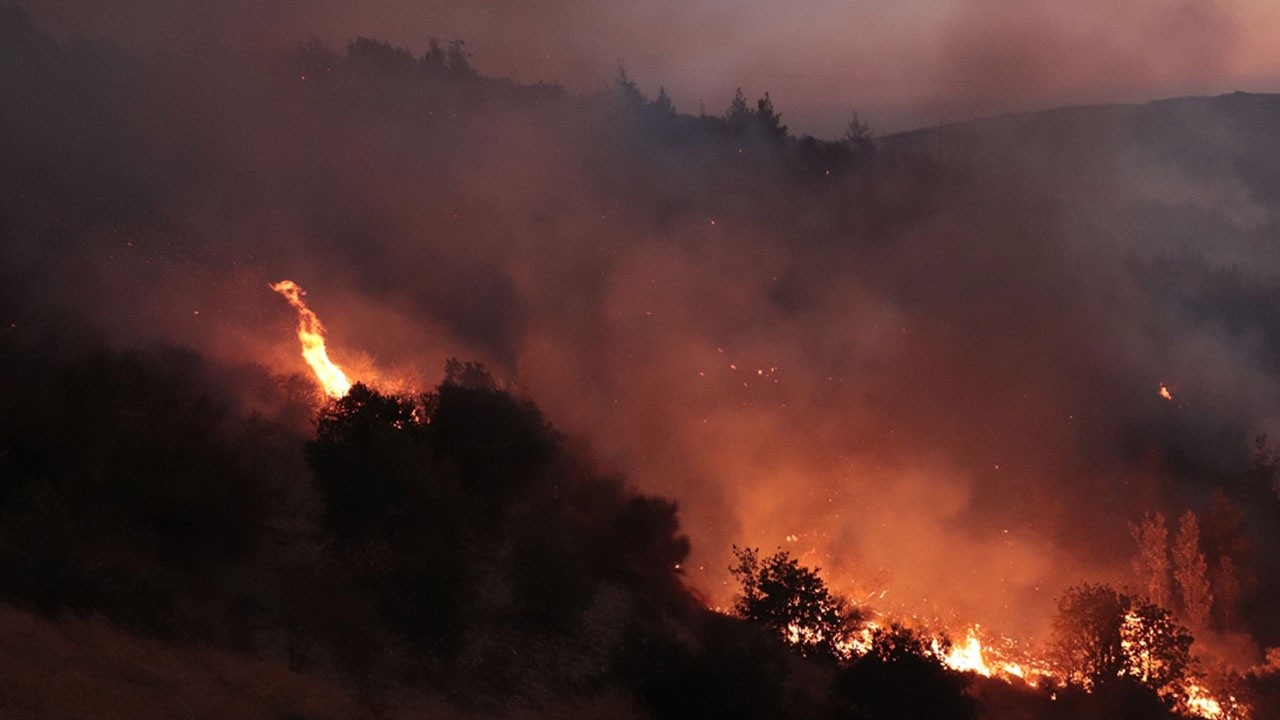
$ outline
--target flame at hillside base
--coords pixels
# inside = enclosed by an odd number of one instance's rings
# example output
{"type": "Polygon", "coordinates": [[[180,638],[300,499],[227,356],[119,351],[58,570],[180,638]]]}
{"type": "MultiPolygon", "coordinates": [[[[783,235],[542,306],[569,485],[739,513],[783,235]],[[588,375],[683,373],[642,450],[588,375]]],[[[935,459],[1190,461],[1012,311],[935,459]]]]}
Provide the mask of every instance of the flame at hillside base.
{"type": "MultiPolygon", "coordinates": [[[[1048,657],[1037,657],[1008,638],[998,638],[1001,642],[994,646],[983,643],[980,635],[990,636],[975,625],[967,629],[964,641],[946,645],[944,636],[934,637],[931,646],[938,659],[952,670],[971,673],[1013,684],[1021,684],[1034,688],[1061,683],[1060,677],[1048,657]]],[[[1253,714],[1251,708],[1229,693],[1216,695],[1197,678],[1186,677],[1171,688],[1169,698],[1186,717],[1202,720],[1249,720],[1253,714]]],[[[850,647],[855,653],[865,652],[866,647],[850,647]]]]}
{"type": "Polygon", "coordinates": [[[344,371],[329,359],[324,340],[324,328],[317,315],[307,307],[302,297],[306,292],[291,280],[283,280],[277,283],[269,285],[270,289],[282,295],[297,310],[299,318],[297,334],[302,347],[302,356],[310,367],[327,396],[337,398],[345,396],[350,389],[352,384],[344,371]]]}

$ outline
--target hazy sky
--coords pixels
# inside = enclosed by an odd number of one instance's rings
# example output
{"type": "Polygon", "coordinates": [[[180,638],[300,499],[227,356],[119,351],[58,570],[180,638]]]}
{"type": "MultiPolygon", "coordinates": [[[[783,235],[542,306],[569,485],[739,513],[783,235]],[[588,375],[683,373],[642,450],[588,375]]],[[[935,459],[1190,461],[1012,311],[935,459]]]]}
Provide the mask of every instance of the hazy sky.
{"type": "Polygon", "coordinates": [[[837,136],[854,107],[879,130],[894,130],[971,116],[1073,103],[1152,99],[1172,95],[1250,90],[1273,91],[1280,86],[1280,51],[1272,41],[1280,27],[1280,5],[1271,0],[808,0],[653,0],[641,3],[598,0],[328,0],[282,2],[179,0],[49,0],[32,4],[32,11],[69,29],[148,42],[182,42],[212,34],[231,44],[270,46],[317,37],[337,47],[356,35],[374,36],[421,52],[428,37],[466,40],[481,72],[528,81],[559,81],[578,93],[593,90],[610,81],[620,59],[648,93],[664,84],[681,111],[721,113],[738,85],[753,98],[768,90],[794,131],[837,136]]]}

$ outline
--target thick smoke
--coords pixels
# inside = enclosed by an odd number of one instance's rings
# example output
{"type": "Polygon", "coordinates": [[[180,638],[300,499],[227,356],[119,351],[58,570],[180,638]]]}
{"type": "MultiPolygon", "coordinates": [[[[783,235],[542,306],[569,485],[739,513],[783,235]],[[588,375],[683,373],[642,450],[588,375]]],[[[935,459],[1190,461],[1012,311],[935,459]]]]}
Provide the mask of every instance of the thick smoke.
{"type": "Polygon", "coordinates": [[[336,47],[361,34],[423,51],[429,36],[466,40],[484,73],[529,82],[559,82],[576,92],[591,92],[611,81],[619,58],[636,74],[664,84],[682,110],[696,113],[700,102],[717,112],[738,84],[758,94],[766,90],[785,105],[793,129],[830,137],[840,134],[854,106],[879,129],[902,129],[980,114],[1062,105],[1269,87],[1275,76],[1274,30],[1280,17],[1269,0],[1089,0],[1075,3],[951,0],[890,2],[808,0],[802,7],[779,3],[725,3],[718,0],[668,0],[639,6],[607,0],[541,0],[537,3],[416,0],[223,2],[108,0],[42,0],[32,9],[58,31],[110,37],[150,47],[212,42],[240,48],[274,48],[317,38],[336,47]]]}
{"type": "MultiPolygon", "coordinates": [[[[714,602],[726,603],[730,544],[784,546],[823,568],[837,589],[881,607],[981,622],[1013,631],[1041,632],[1061,587],[1090,577],[1125,583],[1130,551],[1127,524],[1150,507],[1203,507],[1213,486],[1243,477],[1250,434],[1274,424],[1280,335],[1249,298],[1274,294],[1278,259],[1267,243],[1278,190],[1253,144],[1278,109],[1268,98],[1067,111],[885,138],[881,162],[864,173],[797,173],[768,141],[710,135],[687,123],[664,126],[612,96],[577,97],[546,87],[428,81],[310,50],[288,56],[209,45],[138,52],[81,40],[51,41],[16,12],[5,10],[4,88],[24,103],[2,103],[6,157],[4,275],[18,300],[14,328],[37,309],[55,308],[87,318],[124,344],[160,337],[225,361],[263,364],[279,373],[304,373],[292,335],[293,313],[266,285],[286,277],[299,282],[328,328],[332,356],[355,377],[400,388],[430,385],[449,356],[479,359],[542,406],[551,420],[645,490],[677,499],[695,547],[688,578],[714,602]]],[[[1019,88],[994,83],[965,96],[981,102],[1019,88]]],[[[959,69],[980,74],[989,57],[959,69]]]]}
{"type": "Polygon", "coordinates": [[[1190,0],[1171,3],[1147,0],[1075,3],[1069,6],[1050,2],[1011,3],[999,1],[968,3],[952,15],[942,36],[937,78],[941,114],[951,116],[1066,104],[1209,91],[1232,73],[1242,54],[1242,19],[1257,15],[1243,3],[1190,0]]]}

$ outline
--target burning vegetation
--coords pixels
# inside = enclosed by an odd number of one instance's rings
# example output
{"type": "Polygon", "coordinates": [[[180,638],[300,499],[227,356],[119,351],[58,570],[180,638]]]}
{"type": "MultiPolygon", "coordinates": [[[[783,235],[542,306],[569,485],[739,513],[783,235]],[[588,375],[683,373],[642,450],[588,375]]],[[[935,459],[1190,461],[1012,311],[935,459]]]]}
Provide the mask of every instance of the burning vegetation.
{"type": "MultiPolygon", "coordinates": [[[[1212,597],[1195,512],[1188,511],[1182,518],[1171,550],[1162,514],[1148,514],[1130,529],[1138,551],[1132,565],[1136,577],[1146,582],[1143,597],[1128,596],[1102,584],[1069,587],[1059,600],[1050,641],[1040,649],[970,627],[958,632],[912,618],[890,618],[831,592],[817,570],[805,567],[783,550],[763,559],[757,549],[735,547],[732,572],[740,587],[731,614],[762,629],[803,658],[839,668],[831,681],[836,704],[857,717],[977,717],[980,706],[968,690],[973,677],[985,678],[1034,691],[1058,704],[1058,694],[1103,694],[1122,686],[1128,708],[1146,704],[1153,716],[1169,713],[1204,720],[1250,720],[1251,708],[1230,689],[1240,681],[1225,674],[1207,680],[1190,651],[1195,639],[1166,606],[1176,604],[1170,588],[1177,586],[1185,618],[1196,627],[1207,628],[1212,597]],[[907,700],[908,693],[922,693],[924,699],[907,700]]],[[[370,431],[406,436],[384,440],[398,445],[430,430],[432,421],[440,422],[440,399],[457,393],[505,395],[481,366],[451,362],[441,391],[418,398],[383,396],[361,384],[353,387],[342,372],[327,359],[320,320],[304,305],[298,285],[284,280],[270,288],[284,295],[299,312],[303,355],[321,387],[334,399],[320,414],[318,438],[309,454],[325,499],[325,520],[342,542],[358,544],[412,530],[396,528],[404,520],[414,523],[438,510],[442,496],[415,511],[417,493],[405,479],[372,480],[369,484],[382,488],[377,508],[370,504],[369,487],[351,488],[350,476],[368,473],[367,458],[344,468],[353,459],[339,447],[355,441],[354,428],[365,425],[359,445],[371,441],[370,431]]],[[[532,423],[521,435],[546,438],[542,450],[514,448],[517,456],[552,456],[554,443],[532,406],[526,406],[532,423]]],[[[1224,533],[1239,533],[1239,519],[1221,495],[1214,509],[1224,533]]],[[[657,576],[679,571],[688,549],[673,546],[657,576]]],[[[1236,598],[1222,600],[1227,625],[1236,598]]],[[[1075,713],[1089,700],[1061,701],[1075,713]]],[[[445,534],[466,531],[446,523],[445,534]]],[[[445,620],[455,617],[456,609],[442,613],[445,620]]],[[[452,632],[447,621],[436,632],[452,632]]],[[[486,477],[508,476],[501,470],[486,477]]],[[[1172,399],[1162,384],[1161,396],[1172,399]]],[[[502,437],[502,427],[490,428],[502,437]]]]}
{"type": "MultiPolygon", "coordinates": [[[[1153,718],[1175,713],[1184,717],[1243,720],[1253,716],[1249,705],[1234,694],[1240,676],[1206,677],[1191,652],[1194,639],[1169,610],[1102,585],[1082,585],[1069,588],[1059,600],[1050,640],[1038,648],[987,633],[976,625],[958,633],[914,618],[888,618],[832,595],[815,570],[803,567],[784,550],[762,560],[754,549],[734,549],[739,562],[734,568],[742,589],[734,608],[736,616],[760,625],[805,657],[835,659],[846,676],[858,676],[862,665],[884,663],[888,657],[905,664],[904,656],[938,676],[955,673],[951,681],[958,690],[931,698],[948,707],[913,710],[921,717],[965,717],[977,712],[963,697],[970,680],[981,677],[1023,689],[1064,708],[1038,717],[1074,717],[1093,702],[1089,697],[1120,691],[1129,697],[1125,706],[1147,705],[1153,718]]],[[[876,674],[906,672],[906,666],[892,666],[876,674]]],[[[909,685],[929,686],[929,682],[899,680],[909,685]]],[[[1106,701],[1101,699],[1093,712],[1102,712],[1106,701]]],[[[876,717],[874,710],[865,709],[865,716],[876,717]]],[[[851,680],[835,680],[847,687],[851,680]]]]}
{"type": "Polygon", "coordinates": [[[1052,113],[873,138],[855,115],[843,140],[792,136],[770,98],[735,93],[724,114],[680,114],[662,90],[651,99],[626,72],[596,96],[483,76],[460,43],[429,43],[424,55],[361,38],[339,53],[315,42],[266,58],[211,46],[170,58],[51,38],[15,8],[0,11],[0,152],[16,160],[0,170],[0,240],[0,596],[38,611],[90,613],[177,645],[209,645],[342,680],[371,712],[398,712],[424,694],[492,714],[530,705],[551,715],[668,718],[1224,719],[1280,718],[1280,495],[1280,459],[1265,438],[1280,391],[1271,237],[1280,99],[1243,97],[1052,113]],[[297,312],[296,334],[262,318],[284,310],[263,285],[286,270],[318,294],[342,343],[331,360],[322,323],[291,279],[268,285],[297,312]]]}

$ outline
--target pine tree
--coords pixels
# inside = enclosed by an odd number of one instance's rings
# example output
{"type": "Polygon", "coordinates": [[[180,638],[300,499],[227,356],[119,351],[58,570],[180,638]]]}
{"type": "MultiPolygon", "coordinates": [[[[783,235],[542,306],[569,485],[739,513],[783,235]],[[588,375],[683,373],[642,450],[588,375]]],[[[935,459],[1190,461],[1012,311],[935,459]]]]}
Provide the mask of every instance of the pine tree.
{"type": "Polygon", "coordinates": [[[660,86],[658,94],[652,104],[654,108],[663,113],[668,114],[674,114],[676,110],[669,96],[666,92],[664,87],[660,86]]]}
{"type": "Polygon", "coordinates": [[[752,114],[747,104],[742,88],[738,87],[728,109],[725,114],[725,119],[731,128],[737,131],[744,129],[749,124],[752,114]]]}
{"type": "Polygon", "coordinates": [[[419,63],[424,73],[433,77],[440,77],[445,74],[447,65],[447,55],[436,37],[429,37],[428,42],[428,51],[420,58],[419,63]]]}
{"type": "Polygon", "coordinates": [[[774,136],[780,136],[785,135],[788,126],[781,124],[781,114],[776,112],[769,93],[765,92],[762,98],[757,101],[757,108],[756,117],[761,127],[765,129],[768,134],[774,136]]]}
{"type": "Polygon", "coordinates": [[[446,55],[447,71],[449,78],[456,80],[470,80],[476,78],[478,73],[470,64],[470,53],[465,51],[465,40],[453,40],[448,43],[446,55]]]}
{"type": "Polygon", "coordinates": [[[625,104],[635,107],[643,106],[648,100],[644,93],[640,90],[637,83],[629,75],[622,61],[618,61],[615,82],[616,94],[625,104]]]}
{"type": "Polygon", "coordinates": [[[846,128],[843,140],[858,157],[867,157],[874,153],[874,143],[870,127],[860,120],[858,113],[854,111],[846,128]]]}

